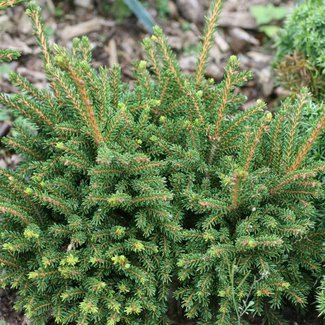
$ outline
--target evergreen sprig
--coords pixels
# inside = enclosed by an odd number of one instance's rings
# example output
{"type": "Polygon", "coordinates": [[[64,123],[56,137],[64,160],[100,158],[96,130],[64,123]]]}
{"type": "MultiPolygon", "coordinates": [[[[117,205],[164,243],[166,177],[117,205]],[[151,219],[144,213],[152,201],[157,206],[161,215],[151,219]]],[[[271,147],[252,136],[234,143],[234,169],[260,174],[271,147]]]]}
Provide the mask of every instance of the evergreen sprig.
{"type": "Polygon", "coordinates": [[[0,103],[25,118],[36,127],[36,134],[18,124],[16,135],[5,140],[8,146],[25,157],[15,171],[0,169],[0,202],[1,222],[0,263],[4,270],[1,274],[1,283],[19,289],[17,308],[25,311],[35,324],[44,324],[51,316],[59,324],[171,324],[173,317],[171,313],[174,297],[179,302],[186,317],[200,324],[244,324],[247,313],[261,315],[270,325],[280,319],[279,312],[284,300],[303,308],[315,281],[321,274],[323,227],[318,227],[313,198],[323,196],[323,189],[315,177],[324,171],[324,162],[311,158],[312,147],[324,130],[325,112],[312,117],[307,132],[302,120],[303,112],[309,104],[309,95],[306,89],[294,99],[287,99],[274,117],[262,101],[245,111],[239,110],[246,98],[236,90],[252,77],[250,73],[239,71],[238,58],[231,57],[226,67],[224,80],[218,84],[204,78],[204,70],[220,4],[215,0],[207,24],[196,76],[184,75],[161,29],[156,27],[152,38],[143,40],[149,61],[139,61],[135,67],[135,83],[132,89],[122,81],[120,67],[94,69],[91,65],[90,44],[86,38],[75,39],[71,51],[56,45],[51,47],[46,39],[39,8],[32,3],[27,10],[42,53],[44,67],[50,85],[49,89],[39,90],[23,77],[12,73],[11,82],[21,90],[17,95],[0,94],[0,103]]]}

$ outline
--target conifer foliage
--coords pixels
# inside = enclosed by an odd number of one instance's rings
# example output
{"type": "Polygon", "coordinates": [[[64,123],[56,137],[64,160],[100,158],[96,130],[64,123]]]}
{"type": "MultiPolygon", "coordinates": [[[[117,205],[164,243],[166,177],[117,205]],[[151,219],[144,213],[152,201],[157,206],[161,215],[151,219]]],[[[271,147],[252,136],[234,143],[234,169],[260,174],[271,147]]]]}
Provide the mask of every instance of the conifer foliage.
{"type": "MultiPolygon", "coordinates": [[[[8,62],[14,59],[17,59],[20,55],[20,53],[19,52],[15,50],[6,49],[4,50],[0,50],[0,63],[4,62],[8,62]]],[[[0,5],[0,10],[3,10],[16,5],[23,1],[21,0],[1,0],[0,5]]]]}
{"type": "Polygon", "coordinates": [[[196,319],[198,324],[243,324],[248,313],[261,315],[271,324],[277,324],[278,312],[284,299],[303,307],[316,278],[320,278],[322,229],[315,229],[313,198],[321,195],[322,190],[315,176],[324,170],[324,164],[310,159],[309,154],[313,144],[324,130],[325,114],[315,117],[308,132],[301,136],[302,114],[309,101],[306,89],[296,98],[286,100],[274,119],[261,100],[245,111],[239,111],[246,98],[236,90],[252,76],[247,72],[240,72],[237,57],[230,57],[223,81],[218,84],[203,77],[222,1],[215,0],[212,4],[203,39],[195,76],[187,76],[182,73],[161,29],[156,27],[153,36],[143,42],[148,60],[136,63],[134,75],[136,83],[133,89],[121,80],[120,67],[95,69],[91,67],[91,49],[87,38],[75,39],[71,51],[56,45],[50,46],[45,35],[39,8],[32,2],[27,8],[41,52],[50,89],[40,90],[20,75],[13,73],[10,81],[21,91],[15,95],[0,94],[0,103],[25,118],[37,128],[37,135],[19,124],[15,125],[18,135],[5,139],[7,145],[23,155],[24,159],[15,171],[0,169],[0,229],[1,237],[0,260],[2,266],[1,283],[19,289],[18,308],[23,309],[35,324],[44,324],[51,316],[59,324],[171,324],[167,311],[173,295],[180,303],[187,318],[196,319]]]}

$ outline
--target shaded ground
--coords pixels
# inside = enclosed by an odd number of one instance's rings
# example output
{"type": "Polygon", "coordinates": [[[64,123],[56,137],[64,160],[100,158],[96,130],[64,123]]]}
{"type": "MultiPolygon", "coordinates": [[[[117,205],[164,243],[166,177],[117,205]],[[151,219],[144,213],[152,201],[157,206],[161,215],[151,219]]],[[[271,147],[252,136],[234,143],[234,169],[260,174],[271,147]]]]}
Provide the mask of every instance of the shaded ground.
{"type": "MultiPolygon", "coordinates": [[[[93,46],[94,66],[106,65],[112,66],[118,62],[122,67],[123,77],[132,82],[132,62],[142,58],[141,40],[148,34],[135,17],[128,18],[119,24],[110,12],[103,13],[103,9],[100,1],[84,0],[66,1],[38,0],[43,8],[43,14],[51,40],[66,46],[71,46],[71,41],[74,36],[88,35],[93,46]]],[[[289,10],[293,5],[293,1],[269,0],[227,0],[224,7],[219,23],[220,27],[216,37],[206,75],[220,81],[223,76],[223,69],[227,60],[232,53],[238,55],[243,69],[253,70],[255,78],[244,88],[248,101],[244,108],[250,106],[257,98],[263,98],[269,105],[271,109],[276,106],[280,97],[287,93],[276,85],[274,73],[271,67],[274,53],[274,40],[266,36],[260,29],[250,11],[253,5],[260,4],[271,4],[284,6],[289,10]]],[[[10,71],[15,70],[25,76],[37,86],[46,87],[45,77],[41,70],[41,64],[36,43],[32,35],[31,25],[24,13],[23,6],[0,13],[0,48],[15,48],[21,50],[23,54],[19,61],[0,66],[0,91],[5,92],[15,92],[14,88],[8,83],[8,75],[10,71]]],[[[204,16],[210,0],[175,0],[169,2],[169,17],[165,20],[160,20],[154,6],[149,6],[149,11],[155,19],[163,28],[173,49],[177,52],[181,67],[185,72],[192,73],[195,66],[195,55],[200,36],[203,28],[204,16]]],[[[28,324],[28,320],[21,315],[13,312],[12,307],[15,297],[15,292],[11,291],[0,290],[0,319],[5,319],[8,325],[28,324]]],[[[0,167],[12,168],[18,163],[19,158],[16,154],[5,151],[0,144],[0,167]]],[[[10,115],[0,108],[0,138],[11,132],[11,122],[10,115]]],[[[302,323],[291,310],[286,310],[287,316],[292,325],[303,325],[322,324],[322,320],[317,320],[313,317],[302,323]]],[[[272,21],[272,26],[280,25],[282,21],[272,21]]],[[[261,325],[255,322],[254,325],[261,325]]]]}

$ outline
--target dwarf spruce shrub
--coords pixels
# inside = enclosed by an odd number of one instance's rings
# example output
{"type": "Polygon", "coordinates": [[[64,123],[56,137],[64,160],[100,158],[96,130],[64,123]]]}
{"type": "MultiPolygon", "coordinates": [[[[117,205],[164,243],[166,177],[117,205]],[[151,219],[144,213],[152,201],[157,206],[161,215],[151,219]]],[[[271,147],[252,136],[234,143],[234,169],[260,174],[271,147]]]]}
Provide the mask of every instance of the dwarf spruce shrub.
{"type": "Polygon", "coordinates": [[[325,0],[306,0],[295,8],[286,21],[285,26],[277,46],[277,53],[276,64],[280,81],[286,88],[297,91],[303,86],[308,86],[313,93],[316,99],[323,98],[325,93],[325,0]]]}
{"type": "Polygon", "coordinates": [[[309,156],[313,145],[324,129],[325,113],[315,115],[305,133],[302,116],[310,100],[306,89],[297,97],[286,99],[274,118],[261,100],[244,112],[239,109],[246,99],[239,89],[252,75],[247,72],[240,72],[237,57],[230,57],[223,81],[217,84],[204,78],[204,74],[221,6],[221,0],[214,0],[202,40],[195,76],[189,76],[182,73],[161,29],[156,27],[153,36],[143,42],[148,61],[139,61],[134,68],[134,88],[122,82],[120,67],[92,69],[91,49],[87,38],[75,39],[71,50],[49,44],[45,36],[39,8],[33,2],[27,8],[42,55],[43,67],[50,87],[41,91],[17,73],[11,74],[11,82],[20,90],[16,95],[0,94],[0,104],[24,117],[37,128],[37,134],[31,134],[20,124],[15,126],[19,136],[5,138],[5,143],[25,157],[15,171],[0,169],[0,242],[1,283],[18,289],[19,297],[16,308],[23,309],[34,325],[44,324],[51,317],[59,324],[173,324],[170,310],[176,298],[187,318],[196,320],[197,324],[244,324],[248,314],[262,316],[267,324],[279,324],[282,304],[287,303],[303,308],[316,279],[321,278],[322,238],[325,229],[317,226],[313,198],[322,195],[321,183],[314,178],[325,169],[324,163],[309,156]]]}

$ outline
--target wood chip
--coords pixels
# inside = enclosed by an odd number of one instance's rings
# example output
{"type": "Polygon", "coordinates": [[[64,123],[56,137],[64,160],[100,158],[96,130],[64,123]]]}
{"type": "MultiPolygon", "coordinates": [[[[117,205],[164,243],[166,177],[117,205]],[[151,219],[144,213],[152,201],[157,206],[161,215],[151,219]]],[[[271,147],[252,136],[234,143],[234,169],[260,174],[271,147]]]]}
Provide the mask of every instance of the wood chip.
{"type": "Polygon", "coordinates": [[[21,66],[17,68],[17,72],[28,79],[34,82],[38,81],[42,81],[46,79],[46,77],[44,73],[42,72],[28,69],[22,66],[21,66]]]}
{"type": "Polygon", "coordinates": [[[0,124],[0,138],[6,136],[9,132],[11,127],[11,123],[6,121],[4,123],[0,124]]]}
{"type": "Polygon", "coordinates": [[[223,77],[223,71],[215,64],[212,63],[208,65],[206,71],[206,76],[209,77],[213,78],[217,80],[221,80],[223,77]]]}
{"type": "Polygon", "coordinates": [[[224,27],[238,27],[246,29],[256,29],[257,25],[255,19],[253,18],[249,12],[237,11],[239,12],[228,12],[222,11],[218,23],[219,26],[224,27]]]}
{"type": "Polygon", "coordinates": [[[215,37],[215,41],[218,47],[221,51],[222,52],[224,53],[229,51],[230,49],[229,45],[221,34],[217,32],[215,37]]]}
{"type": "Polygon", "coordinates": [[[64,27],[60,34],[60,37],[65,41],[66,41],[78,36],[85,35],[89,33],[101,30],[103,26],[113,27],[116,24],[112,21],[108,21],[103,19],[95,18],[78,24],[77,25],[69,26],[64,27]]]}
{"type": "Polygon", "coordinates": [[[262,65],[260,64],[266,65],[270,64],[273,59],[273,56],[268,54],[260,53],[262,52],[253,51],[249,51],[248,53],[247,51],[247,56],[252,59],[252,60],[260,65],[262,65]]]}
{"type": "Polygon", "coordinates": [[[2,15],[4,16],[0,16],[0,31],[1,33],[4,32],[12,30],[13,26],[13,25],[8,16],[6,15],[2,15]]]}
{"type": "Polygon", "coordinates": [[[93,1],[91,0],[74,0],[74,4],[77,6],[78,6],[88,9],[93,9],[93,1]]]}
{"type": "Polygon", "coordinates": [[[262,86],[262,91],[264,96],[267,97],[271,95],[273,91],[274,86],[274,82],[273,75],[271,67],[268,66],[263,69],[259,71],[256,71],[257,74],[259,79],[259,82],[262,86]]]}
{"type": "Polygon", "coordinates": [[[176,0],[176,3],[178,7],[180,14],[186,19],[191,22],[197,23],[199,22],[203,22],[204,20],[204,14],[203,7],[200,1],[198,0],[176,0]]]}
{"type": "Polygon", "coordinates": [[[180,58],[179,63],[180,66],[183,71],[191,72],[195,71],[197,61],[195,56],[193,55],[189,55],[191,56],[184,56],[180,58]]]}
{"type": "Polygon", "coordinates": [[[12,38],[7,34],[6,33],[0,36],[2,36],[2,39],[0,39],[0,49],[8,49],[6,48],[14,49],[20,51],[24,54],[29,54],[33,53],[33,50],[22,41],[17,38],[12,38]]]}
{"type": "Polygon", "coordinates": [[[107,43],[109,44],[105,47],[105,51],[109,54],[108,55],[109,66],[112,67],[120,62],[118,62],[117,48],[116,43],[114,39],[112,39],[107,43]]]}
{"type": "Polygon", "coordinates": [[[237,53],[241,52],[244,49],[250,45],[259,45],[259,41],[253,36],[241,28],[237,27],[233,28],[231,28],[229,32],[232,39],[233,40],[229,43],[234,52],[237,53]]]}

